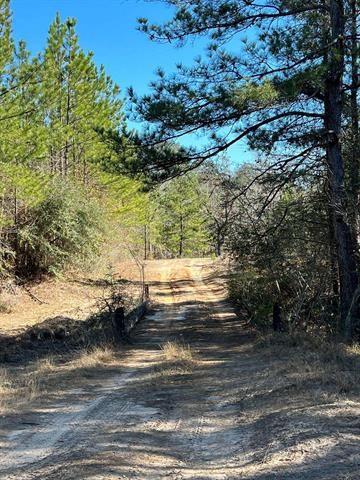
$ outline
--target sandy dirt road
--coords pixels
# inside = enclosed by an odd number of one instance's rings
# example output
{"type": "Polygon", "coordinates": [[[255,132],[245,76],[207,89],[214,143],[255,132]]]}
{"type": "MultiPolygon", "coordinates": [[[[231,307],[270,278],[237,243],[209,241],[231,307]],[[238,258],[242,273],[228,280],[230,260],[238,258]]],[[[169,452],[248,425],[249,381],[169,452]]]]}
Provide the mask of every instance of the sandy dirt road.
{"type": "Polygon", "coordinates": [[[111,480],[118,479],[224,480],[235,479],[271,480],[320,479],[360,479],[360,432],[359,423],[354,421],[360,413],[359,404],[349,400],[320,404],[309,397],[292,392],[292,380],[281,374],[281,359],[270,358],[254,348],[253,338],[225,300],[221,280],[213,272],[211,260],[185,259],[150,262],[147,275],[152,284],[151,290],[158,305],[154,313],[143,320],[134,334],[134,343],[125,356],[118,374],[90,385],[86,391],[73,388],[65,400],[43,406],[38,405],[28,422],[14,421],[11,431],[3,432],[0,445],[0,479],[67,479],[111,480]],[[191,345],[195,360],[192,369],[175,369],[164,357],[161,347],[167,340],[191,345]]]}

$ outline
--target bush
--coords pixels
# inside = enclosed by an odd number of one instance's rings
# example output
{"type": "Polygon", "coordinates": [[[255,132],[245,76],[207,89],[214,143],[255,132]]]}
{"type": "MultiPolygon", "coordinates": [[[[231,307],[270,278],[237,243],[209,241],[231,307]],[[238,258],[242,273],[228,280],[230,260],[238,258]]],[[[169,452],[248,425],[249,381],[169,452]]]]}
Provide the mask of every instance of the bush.
{"type": "Polygon", "coordinates": [[[272,312],[274,295],[267,283],[265,278],[263,278],[254,271],[247,269],[238,273],[234,273],[229,277],[228,284],[228,288],[229,296],[234,303],[236,303],[240,310],[244,312],[249,322],[261,330],[269,328],[272,320],[272,312]]]}
{"type": "Polygon", "coordinates": [[[260,330],[266,330],[273,327],[273,305],[277,302],[281,309],[281,330],[290,332],[297,331],[315,331],[326,336],[337,334],[337,318],[333,311],[331,300],[328,291],[329,280],[324,276],[320,286],[318,275],[305,268],[301,269],[298,265],[291,268],[283,268],[283,272],[278,272],[279,281],[275,280],[271,272],[265,269],[250,267],[237,270],[229,277],[228,286],[229,297],[239,308],[254,327],[260,330]]]}
{"type": "Polygon", "coordinates": [[[55,274],[68,265],[76,263],[95,255],[98,251],[103,232],[103,212],[97,201],[91,199],[76,186],[66,186],[57,182],[52,192],[39,204],[25,213],[18,229],[16,251],[16,273],[20,276],[33,276],[46,273],[55,274]]]}

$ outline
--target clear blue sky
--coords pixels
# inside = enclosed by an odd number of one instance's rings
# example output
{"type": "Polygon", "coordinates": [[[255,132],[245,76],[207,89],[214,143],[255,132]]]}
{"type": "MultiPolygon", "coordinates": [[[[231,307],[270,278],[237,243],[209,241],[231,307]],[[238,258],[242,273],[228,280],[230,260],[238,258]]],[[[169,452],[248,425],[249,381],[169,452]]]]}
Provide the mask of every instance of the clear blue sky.
{"type": "MultiPolygon", "coordinates": [[[[45,45],[48,28],[58,11],[64,19],[69,16],[78,19],[77,30],[81,47],[86,51],[90,50],[94,52],[96,62],[105,66],[107,72],[121,88],[124,94],[127,87],[132,86],[139,93],[147,93],[149,82],[154,79],[154,71],[160,66],[168,72],[172,71],[176,63],[181,62],[191,64],[193,58],[202,52],[203,42],[194,45],[188,44],[180,49],[169,45],[153,43],[143,34],[136,30],[138,17],[147,17],[155,22],[170,18],[171,10],[165,4],[140,0],[12,0],[12,6],[14,25],[14,35],[17,40],[22,39],[26,41],[30,50],[34,53],[40,52],[45,45]]],[[[253,155],[246,153],[246,146],[234,146],[230,153],[232,164],[239,164],[253,155]]]]}

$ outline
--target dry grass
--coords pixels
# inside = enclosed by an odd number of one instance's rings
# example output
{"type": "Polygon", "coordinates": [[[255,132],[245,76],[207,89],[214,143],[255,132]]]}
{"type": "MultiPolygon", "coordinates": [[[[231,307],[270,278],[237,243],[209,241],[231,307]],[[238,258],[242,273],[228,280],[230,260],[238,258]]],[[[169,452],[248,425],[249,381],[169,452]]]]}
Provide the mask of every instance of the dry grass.
{"type": "Polygon", "coordinates": [[[172,375],[185,374],[191,372],[197,363],[196,357],[191,349],[190,345],[183,344],[175,341],[169,341],[161,346],[164,362],[155,368],[156,376],[167,377],[171,377],[172,375]]]}
{"type": "Polygon", "coordinates": [[[0,372],[0,398],[9,394],[12,390],[13,386],[12,381],[6,369],[1,367],[0,372]]]}
{"type": "Polygon", "coordinates": [[[36,361],[27,368],[23,370],[13,370],[9,368],[0,368],[0,414],[15,411],[48,393],[61,390],[72,384],[74,380],[80,381],[82,377],[86,378],[93,368],[104,366],[115,363],[116,359],[116,353],[111,347],[104,346],[90,349],[84,352],[78,357],[66,363],[60,361],[56,362],[53,357],[49,357],[36,361]]]}
{"type": "Polygon", "coordinates": [[[320,338],[304,334],[271,334],[260,338],[256,346],[265,348],[269,354],[283,360],[285,364],[282,370],[281,374],[286,376],[298,389],[316,390],[318,395],[322,393],[340,395],[359,394],[360,384],[360,345],[348,345],[326,341],[320,338]]]}
{"type": "Polygon", "coordinates": [[[37,361],[34,366],[33,371],[32,373],[36,373],[38,375],[44,375],[56,371],[57,367],[54,360],[51,356],[50,356],[43,359],[37,361]]]}
{"type": "Polygon", "coordinates": [[[86,351],[70,363],[72,369],[84,369],[91,368],[107,364],[113,363],[115,360],[115,351],[111,347],[105,346],[100,347],[95,347],[86,351]]]}
{"type": "Polygon", "coordinates": [[[130,295],[135,288],[138,296],[138,287],[134,287],[131,281],[138,282],[139,278],[138,268],[133,260],[119,259],[117,253],[118,249],[111,253],[111,262],[107,260],[108,252],[99,263],[94,265],[91,271],[87,268],[77,271],[66,272],[59,278],[45,278],[40,282],[26,285],[26,288],[12,286],[8,289],[2,288],[0,295],[0,331],[7,334],[14,335],[26,328],[36,325],[47,319],[62,316],[71,318],[75,320],[84,320],[98,311],[99,300],[110,293],[109,278],[109,269],[113,272],[115,279],[126,279],[130,284],[126,286],[130,295]]]}
{"type": "Polygon", "coordinates": [[[38,361],[26,369],[21,371],[12,370],[4,367],[0,369],[0,412],[14,411],[20,407],[40,397],[45,390],[50,376],[56,373],[57,369],[51,357],[38,361]]]}
{"type": "Polygon", "coordinates": [[[181,344],[177,342],[169,341],[162,345],[161,348],[163,353],[166,360],[168,361],[193,362],[194,360],[192,351],[190,345],[181,344]]]}
{"type": "Polygon", "coordinates": [[[36,372],[31,372],[31,374],[20,375],[12,375],[6,368],[0,368],[0,413],[4,413],[9,411],[13,411],[20,406],[25,404],[33,400],[39,396],[40,392],[39,381],[39,377],[36,372]]]}
{"type": "Polygon", "coordinates": [[[17,304],[17,300],[14,294],[11,293],[6,291],[3,291],[0,295],[0,313],[6,314],[10,314],[15,308],[17,304]]]}
{"type": "Polygon", "coordinates": [[[0,298],[0,313],[11,313],[12,310],[10,305],[4,301],[4,300],[0,298]]]}

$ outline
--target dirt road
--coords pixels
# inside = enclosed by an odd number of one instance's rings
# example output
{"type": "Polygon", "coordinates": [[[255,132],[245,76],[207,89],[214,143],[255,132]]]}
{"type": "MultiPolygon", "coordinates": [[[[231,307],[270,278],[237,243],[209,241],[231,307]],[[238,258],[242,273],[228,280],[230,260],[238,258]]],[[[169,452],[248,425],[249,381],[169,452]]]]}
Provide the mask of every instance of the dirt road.
{"type": "Polygon", "coordinates": [[[87,390],[74,388],[63,398],[46,405],[38,404],[26,422],[20,417],[13,420],[11,430],[5,431],[0,444],[0,479],[87,479],[91,480],[136,479],[204,479],[223,480],[235,479],[278,480],[311,479],[360,479],[360,425],[356,419],[360,412],[359,404],[349,399],[318,402],[312,395],[300,394],[289,375],[282,372],[284,359],[264,354],[254,346],[254,339],[224,299],[224,292],[218,277],[212,274],[212,261],[192,259],[150,262],[148,271],[158,308],[139,325],[134,335],[134,344],[124,357],[118,375],[91,383],[87,390]],[[170,341],[190,345],[193,356],[189,366],[165,357],[160,347],[170,341]]]}

